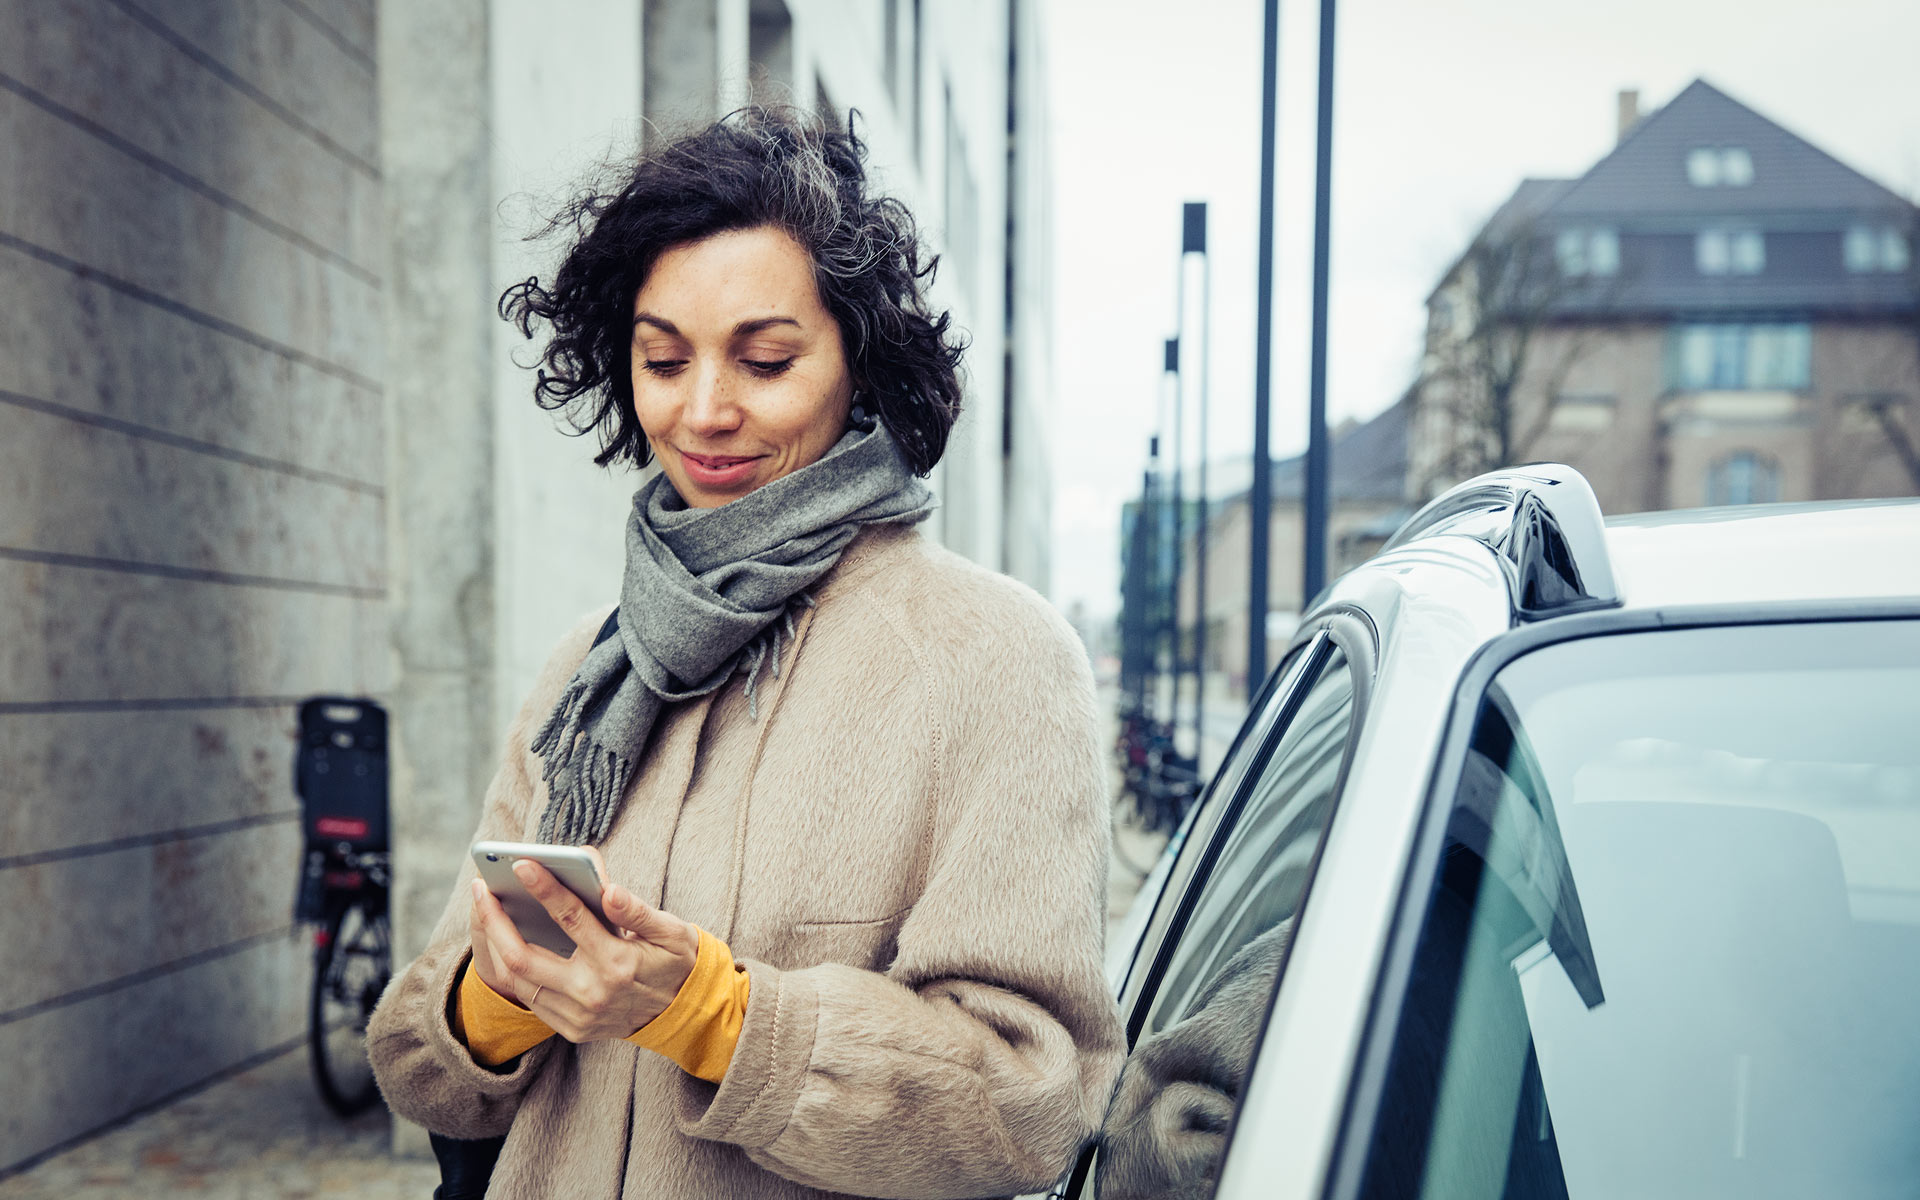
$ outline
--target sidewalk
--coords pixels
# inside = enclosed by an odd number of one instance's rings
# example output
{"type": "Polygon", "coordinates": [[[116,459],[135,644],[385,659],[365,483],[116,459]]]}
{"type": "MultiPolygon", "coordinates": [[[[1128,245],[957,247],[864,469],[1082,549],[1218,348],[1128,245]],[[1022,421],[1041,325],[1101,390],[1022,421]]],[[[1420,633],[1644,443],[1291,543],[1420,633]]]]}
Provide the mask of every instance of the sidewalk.
{"type": "Polygon", "coordinates": [[[258,1200],[262,1198],[356,1197],[368,1200],[427,1200],[440,1179],[432,1160],[400,1160],[390,1157],[391,1117],[380,1105],[351,1121],[341,1121],[322,1105],[311,1082],[304,1046],[84,1143],[0,1183],[0,1200],[123,1200],[127,1197],[194,1197],[206,1200],[258,1200]]]}

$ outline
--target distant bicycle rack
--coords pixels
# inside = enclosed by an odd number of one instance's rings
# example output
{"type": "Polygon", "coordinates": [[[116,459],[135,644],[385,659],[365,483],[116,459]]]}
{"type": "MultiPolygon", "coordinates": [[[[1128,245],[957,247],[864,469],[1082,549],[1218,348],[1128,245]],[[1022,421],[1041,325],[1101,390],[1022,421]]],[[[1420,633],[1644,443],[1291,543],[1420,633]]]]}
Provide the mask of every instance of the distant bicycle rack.
{"type": "Polygon", "coordinates": [[[294,770],[295,788],[301,800],[305,850],[295,905],[295,921],[313,925],[314,970],[309,1010],[309,1050],[315,1082],[326,1105],[343,1117],[371,1108],[379,1096],[366,1053],[366,1023],[391,974],[389,894],[388,718],[383,707],[367,699],[321,696],[306,700],[299,708],[299,741],[294,770]]]}
{"type": "Polygon", "coordinates": [[[1132,801],[1135,820],[1141,829],[1170,836],[1177,829],[1200,792],[1202,783],[1195,760],[1176,751],[1172,722],[1157,719],[1141,705],[1124,704],[1116,752],[1122,772],[1122,793],[1132,801]]]}

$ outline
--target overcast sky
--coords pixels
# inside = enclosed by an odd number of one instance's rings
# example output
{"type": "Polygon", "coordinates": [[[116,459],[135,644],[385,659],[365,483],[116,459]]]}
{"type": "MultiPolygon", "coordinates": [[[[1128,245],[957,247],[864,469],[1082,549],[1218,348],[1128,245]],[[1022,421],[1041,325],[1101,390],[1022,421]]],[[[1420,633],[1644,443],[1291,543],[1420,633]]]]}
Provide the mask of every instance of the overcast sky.
{"type": "MultiPolygon", "coordinates": [[[[1480,222],[1523,176],[1578,176],[1613,146],[1617,90],[1638,87],[1644,109],[1661,105],[1698,76],[1904,195],[1920,197],[1920,5],[1910,0],[1836,0],[1818,7],[1775,0],[1350,0],[1339,8],[1329,375],[1330,419],[1369,416],[1392,402],[1413,378],[1426,293],[1480,222]]],[[[1058,393],[1050,415],[1055,490],[1053,599],[1103,616],[1117,609],[1119,506],[1136,492],[1156,414],[1163,340],[1173,332],[1181,202],[1209,201],[1214,327],[1209,365],[1214,459],[1250,453],[1260,114],[1261,0],[1047,0],[1056,215],[1054,374],[1058,393]]],[[[1304,446],[1317,3],[1283,0],[1279,276],[1273,411],[1276,458],[1304,446]]]]}

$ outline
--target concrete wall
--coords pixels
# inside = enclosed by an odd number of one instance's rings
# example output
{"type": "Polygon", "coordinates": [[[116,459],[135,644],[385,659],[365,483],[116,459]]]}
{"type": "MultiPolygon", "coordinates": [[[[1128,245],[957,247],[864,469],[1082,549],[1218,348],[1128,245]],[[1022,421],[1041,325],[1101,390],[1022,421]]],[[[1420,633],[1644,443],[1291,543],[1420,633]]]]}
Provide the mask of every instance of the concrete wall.
{"type": "MultiPolygon", "coordinates": [[[[496,646],[499,680],[495,695],[495,727],[503,731],[561,633],[581,614],[617,597],[624,563],[624,525],[639,474],[592,464],[600,445],[595,436],[563,436],[564,420],[539,408],[532,397],[533,374],[518,364],[532,360],[537,349],[508,324],[488,315],[485,329],[492,342],[490,390],[494,425],[496,646]]],[[[526,240],[595,163],[632,153],[641,137],[643,43],[650,51],[673,50],[674,44],[644,40],[640,9],[632,0],[571,0],[562,22],[550,10],[518,0],[491,0],[491,181],[493,218],[489,297],[534,274],[549,279],[560,248],[551,242],[526,240]]]]}
{"type": "MultiPolygon", "coordinates": [[[[491,211],[476,198],[491,194],[488,10],[467,0],[380,0],[380,133],[390,226],[388,305],[390,428],[387,474],[392,486],[389,548],[394,685],[392,738],[393,930],[396,963],[422,949],[450,891],[499,750],[495,498],[496,434],[492,401],[494,337],[491,211]]],[[[425,1154],[425,1135],[408,1127],[401,1148],[425,1154]]]]}
{"type": "Polygon", "coordinates": [[[289,928],[300,841],[290,780],[292,703],[313,692],[384,693],[387,687],[382,228],[372,0],[291,5],[230,0],[0,0],[0,287],[10,299],[0,330],[0,755],[7,791],[0,809],[0,939],[14,964],[0,984],[0,1045],[14,1098],[0,1120],[0,1174],[130,1113],[303,1037],[306,949],[289,928]]]}

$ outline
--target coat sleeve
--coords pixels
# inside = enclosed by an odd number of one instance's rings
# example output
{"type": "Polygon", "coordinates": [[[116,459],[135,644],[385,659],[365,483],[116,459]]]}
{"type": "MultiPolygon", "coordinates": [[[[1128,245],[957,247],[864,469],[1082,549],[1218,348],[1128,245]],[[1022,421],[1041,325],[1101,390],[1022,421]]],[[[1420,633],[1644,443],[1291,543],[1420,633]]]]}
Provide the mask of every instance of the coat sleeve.
{"type": "MultiPolygon", "coordinates": [[[[437,1133],[459,1138],[491,1137],[507,1132],[524,1094],[554,1048],[554,1038],[531,1049],[504,1071],[481,1066],[452,1031],[449,1018],[453,997],[470,956],[470,889],[477,872],[462,847],[446,846],[442,852],[463,858],[457,883],[424,951],[392,979],[368,1023],[368,1055],[383,1095],[394,1112],[437,1133]]],[[[521,840],[536,788],[528,770],[528,744],[581,660],[604,613],[576,625],[554,652],[508,731],[502,761],[488,789],[475,839],[521,840]]]]}
{"type": "Polygon", "coordinates": [[[1043,1190],[1068,1166],[1077,1148],[1098,1128],[1122,1054],[1123,1036],[1101,966],[1110,825],[1090,672],[1078,640],[1058,618],[1027,609],[1016,627],[999,626],[973,647],[929,651],[935,695],[944,695],[933,846],[923,892],[899,931],[897,958],[883,974],[832,963],[785,971],[749,960],[751,998],[732,1062],[718,1086],[682,1076],[676,1118],[684,1134],[739,1145],[758,1165],[813,1188],[881,1197],[968,1197],[1043,1190]]]}

